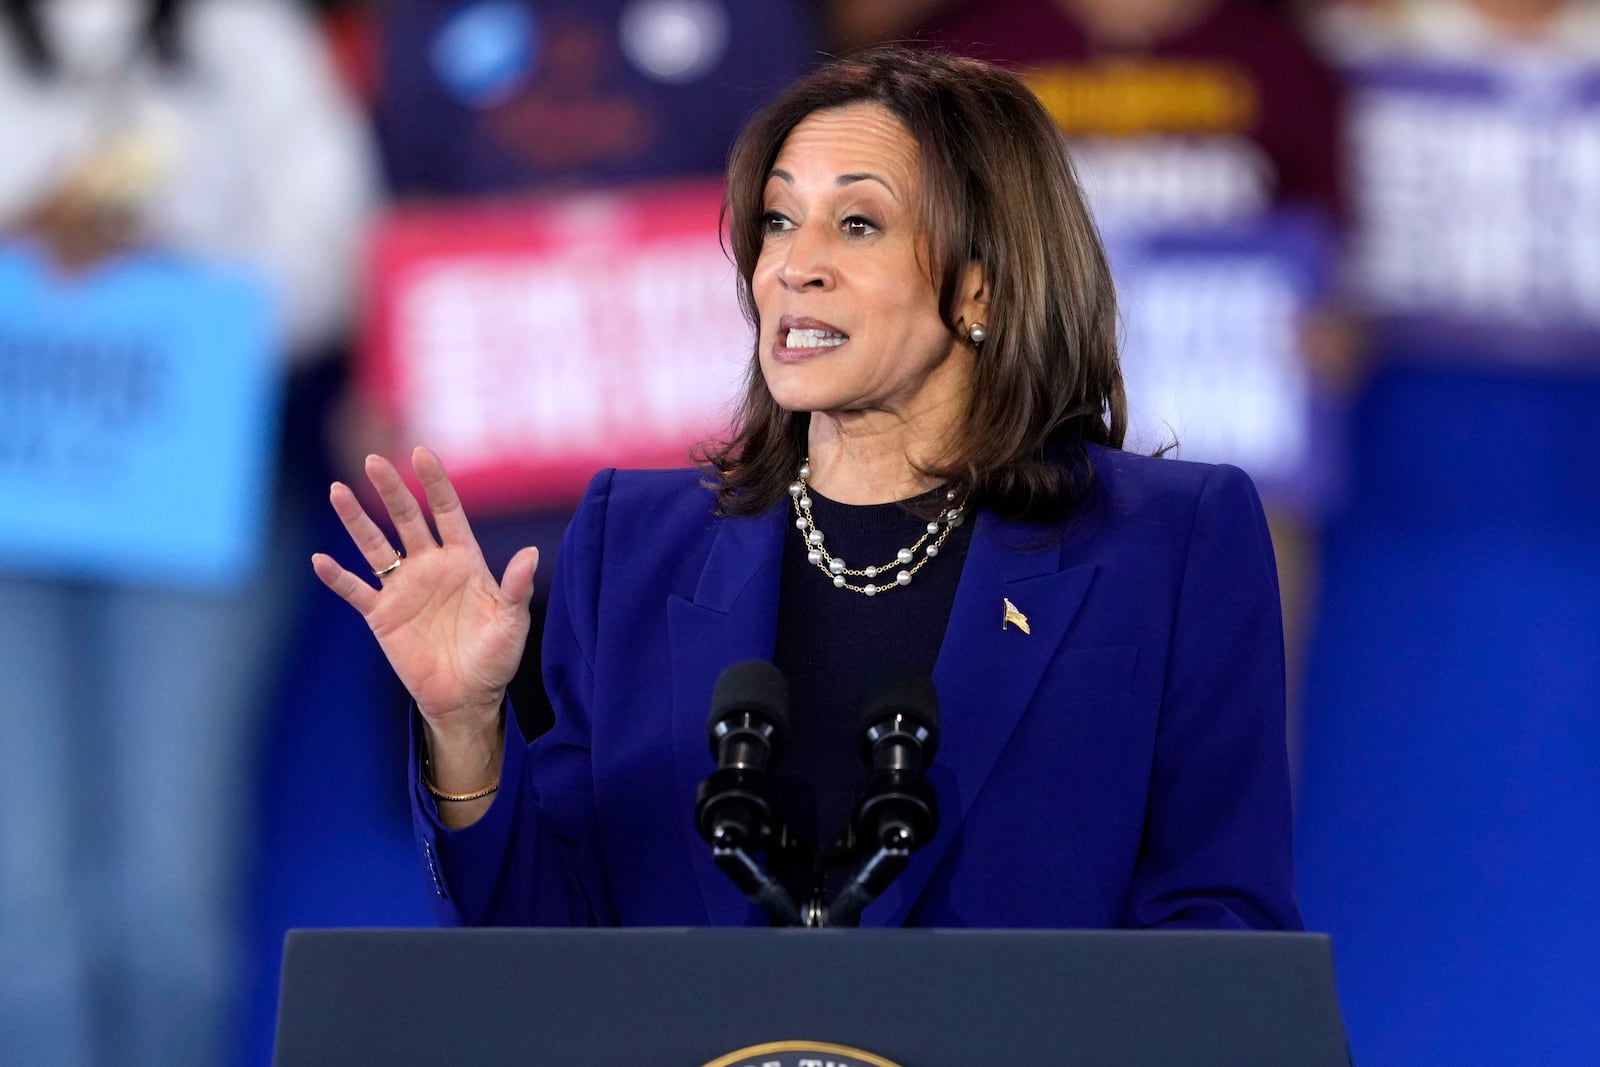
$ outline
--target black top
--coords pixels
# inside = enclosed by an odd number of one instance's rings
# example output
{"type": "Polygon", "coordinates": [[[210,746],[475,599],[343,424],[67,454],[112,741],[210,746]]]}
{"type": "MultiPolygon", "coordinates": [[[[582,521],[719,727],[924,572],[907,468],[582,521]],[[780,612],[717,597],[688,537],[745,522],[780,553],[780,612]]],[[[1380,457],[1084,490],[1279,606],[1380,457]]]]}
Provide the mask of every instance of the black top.
{"type": "MultiPolygon", "coordinates": [[[[837,587],[806,558],[808,547],[792,524],[795,509],[791,503],[791,529],[785,543],[774,660],[789,682],[789,739],[775,766],[773,785],[778,812],[788,830],[789,846],[769,856],[770,868],[800,907],[811,895],[816,875],[825,873],[831,896],[854,872],[854,865],[818,851],[840,841],[848,829],[857,791],[868,774],[859,730],[866,686],[874,674],[888,666],[930,675],[937,658],[972,535],[970,514],[908,584],[872,596],[837,587]]],[[[827,550],[853,568],[885,564],[924,535],[927,521],[907,508],[945,495],[942,489],[910,502],[857,506],[830,501],[811,490],[813,522],[825,534],[827,550]]],[[[878,575],[875,584],[893,586],[897,564],[878,575]]],[[[873,579],[850,577],[850,584],[862,586],[873,579]]]]}

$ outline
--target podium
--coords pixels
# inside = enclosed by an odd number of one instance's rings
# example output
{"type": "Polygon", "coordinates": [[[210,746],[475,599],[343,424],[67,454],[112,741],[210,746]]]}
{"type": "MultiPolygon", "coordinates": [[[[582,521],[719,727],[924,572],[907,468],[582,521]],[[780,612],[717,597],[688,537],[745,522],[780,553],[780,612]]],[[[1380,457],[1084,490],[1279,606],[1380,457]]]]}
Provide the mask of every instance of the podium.
{"type": "Polygon", "coordinates": [[[518,928],[453,930],[296,930],[287,934],[274,1063],[279,1067],[469,1064],[473,1066],[664,1067],[890,1064],[905,1067],[1292,1065],[1296,1067],[1346,1067],[1350,1062],[1334,985],[1330,942],[1322,935],[1288,933],[974,930],[640,929],[581,930],[518,928]],[[873,1055],[782,1053],[785,1047],[841,1047],[873,1055]]]}

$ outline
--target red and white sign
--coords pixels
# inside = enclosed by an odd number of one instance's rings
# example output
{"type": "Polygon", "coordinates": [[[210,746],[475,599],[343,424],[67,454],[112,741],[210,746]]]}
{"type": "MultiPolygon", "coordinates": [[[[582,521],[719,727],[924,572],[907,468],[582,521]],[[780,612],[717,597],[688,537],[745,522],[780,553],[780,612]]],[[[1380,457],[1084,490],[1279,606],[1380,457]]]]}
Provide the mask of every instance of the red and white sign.
{"type": "Polygon", "coordinates": [[[734,265],[717,237],[723,185],[714,181],[513,201],[400,207],[379,227],[373,251],[361,375],[395,425],[398,442],[427,444],[442,456],[465,500],[481,511],[571,504],[595,470],[605,467],[685,466],[691,444],[724,434],[751,353],[752,333],[737,307],[734,265]]]}

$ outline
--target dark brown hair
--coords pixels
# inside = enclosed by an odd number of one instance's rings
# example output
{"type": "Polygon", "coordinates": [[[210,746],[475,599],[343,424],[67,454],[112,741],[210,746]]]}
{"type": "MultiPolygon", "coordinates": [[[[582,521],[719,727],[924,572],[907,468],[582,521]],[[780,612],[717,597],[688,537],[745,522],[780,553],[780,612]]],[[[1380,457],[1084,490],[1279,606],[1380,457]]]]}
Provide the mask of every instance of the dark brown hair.
{"type": "MultiPolygon", "coordinates": [[[[763,240],[763,193],[770,170],[789,132],[812,112],[859,103],[878,104],[897,116],[918,143],[923,180],[916,220],[946,326],[955,332],[961,280],[971,262],[980,263],[989,291],[986,338],[977,354],[966,420],[944,461],[924,474],[968,487],[972,502],[1018,518],[1061,514],[1087,490],[1091,474],[1083,446],[1092,442],[1120,448],[1126,427],[1126,403],[1117,350],[1115,297],[1105,254],[1076,182],[1059,128],[1037,99],[1014,74],[977,60],[888,45],[831,61],[786,90],[752,120],[732,147],[723,217],[737,269],[740,306],[760,334],[751,282],[763,240]]],[[[758,513],[782,499],[803,457],[809,414],[784,411],[768,390],[755,352],[729,440],[699,447],[695,456],[717,486],[719,512],[731,515],[758,513]]]]}

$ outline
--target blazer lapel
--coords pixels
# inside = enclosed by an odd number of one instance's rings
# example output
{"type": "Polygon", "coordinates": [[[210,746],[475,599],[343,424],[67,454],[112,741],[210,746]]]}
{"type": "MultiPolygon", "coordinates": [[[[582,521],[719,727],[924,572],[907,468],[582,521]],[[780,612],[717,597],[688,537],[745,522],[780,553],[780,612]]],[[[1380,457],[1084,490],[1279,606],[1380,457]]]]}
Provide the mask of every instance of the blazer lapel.
{"type": "Polygon", "coordinates": [[[1091,564],[1060,570],[1061,544],[1049,529],[1006,521],[981,511],[932,677],[940,700],[941,740],[929,774],[939,796],[940,826],[932,841],[916,852],[906,871],[863,914],[863,926],[901,926],[960,829],[968,811],[990,775],[1083,600],[1095,569],[1091,564]],[[1007,618],[1007,600],[1025,619],[1029,633],[1007,618]]]}
{"type": "Polygon", "coordinates": [[[754,908],[713,862],[709,845],[699,837],[693,814],[698,783],[714,769],[707,741],[706,722],[715,681],[726,666],[743,659],[773,659],[786,509],[780,505],[764,516],[717,520],[712,546],[692,602],[676,595],[668,599],[668,623],[673,679],[673,749],[678,781],[676,823],[681,828],[711,925],[730,925],[744,923],[754,908]]]}

